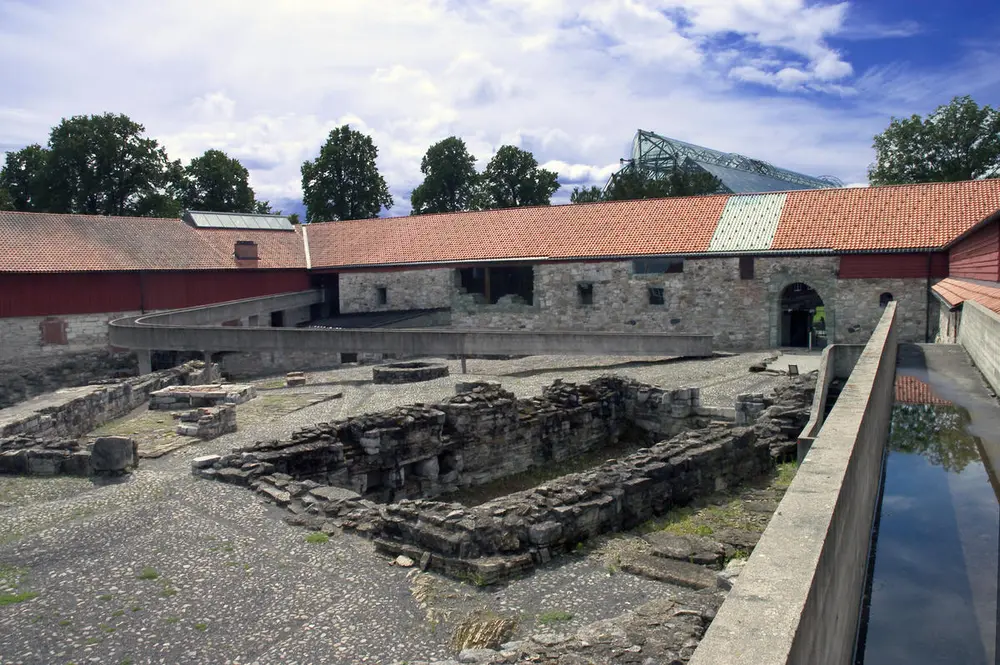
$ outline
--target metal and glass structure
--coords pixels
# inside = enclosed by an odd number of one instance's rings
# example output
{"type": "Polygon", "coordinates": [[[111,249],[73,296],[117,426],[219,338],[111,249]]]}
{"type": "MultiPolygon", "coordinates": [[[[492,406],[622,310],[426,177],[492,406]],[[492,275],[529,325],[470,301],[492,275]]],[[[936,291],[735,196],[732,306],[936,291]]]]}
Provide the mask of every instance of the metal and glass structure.
{"type": "Polygon", "coordinates": [[[631,157],[622,161],[622,169],[608,180],[605,191],[616,174],[638,171],[657,179],[664,178],[677,171],[710,173],[721,182],[720,193],[753,193],[842,187],[844,183],[832,176],[811,176],[774,166],[761,160],[754,159],[735,153],[726,153],[662,136],[649,131],[639,130],[633,140],[631,157]]]}
{"type": "Polygon", "coordinates": [[[229,213],[194,211],[184,211],[181,218],[189,224],[197,228],[242,229],[292,231],[294,227],[286,216],[243,213],[229,213]]]}

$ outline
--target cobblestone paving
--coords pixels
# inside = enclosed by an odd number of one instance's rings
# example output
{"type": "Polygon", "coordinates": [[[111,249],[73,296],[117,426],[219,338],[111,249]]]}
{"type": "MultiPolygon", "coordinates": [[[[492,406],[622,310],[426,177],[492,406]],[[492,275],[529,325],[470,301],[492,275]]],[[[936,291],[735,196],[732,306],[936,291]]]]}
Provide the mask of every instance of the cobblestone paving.
{"type": "MultiPolygon", "coordinates": [[[[372,385],[370,365],[310,374],[310,384],[298,389],[261,389],[261,394],[342,392],[344,396],[278,417],[262,416],[257,423],[243,418],[238,432],[144,462],[127,481],[99,486],[85,479],[0,477],[0,575],[20,580],[17,591],[38,594],[21,602],[0,602],[0,664],[135,663],[233,663],[237,664],[384,663],[448,656],[448,633],[431,620],[412,592],[407,570],[391,566],[365,541],[349,536],[335,536],[325,543],[306,543],[306,531],[286,525],[278,512],[243,489],[191,477],[189,460],[198,455],[221,452],[262,439],[282,437],[305,425],[415,402],[430,402],[453,394],[455,381],[474,378],[496,379],[520,396],[534,395],[556,378],[581,382],[611,371],[667,387],[701,385],[704,404],[731,407],[736,393],[765,390],[775,377],[747,372],[748,366],[771,355],[763,353],[702,360],[637,363],[627,358],[537,357],[506,361],[470,360],[464,377],[457,361],[448,361],[452,376],[424,383],[395,386],[372,385]]],[[[610,575],[597,556],[569,555],[533,575],[493,590],[438,578],[440,586],[457,601],[457,613],[483,607],[518,615],[527,628],[543,612],[567,610],[574,626],[617,615],[651,599],[677,593],[676,588],[622,574],[610,575]]]]}

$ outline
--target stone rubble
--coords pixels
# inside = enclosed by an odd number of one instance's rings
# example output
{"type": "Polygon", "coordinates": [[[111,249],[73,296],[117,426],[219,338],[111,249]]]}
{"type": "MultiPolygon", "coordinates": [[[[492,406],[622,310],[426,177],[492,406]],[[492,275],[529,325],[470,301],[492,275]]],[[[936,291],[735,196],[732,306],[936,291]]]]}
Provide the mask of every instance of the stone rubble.
{"type": "Polygon", "coordinates": [[[256,397],[256,389],[253,385],[233,384],[216,384],[203,385],[175,385],[149,393],[149,410],[170,410],[217,406],[225,404],[238,405],[246,402],[256,397]]]}
{"type": "Polygon", "coordinates": [[[174,418],[180,421],[175,430],[177,434],[195,437],[205,440],[210,440],[227,433],[235,432],[237,428],[236,410],[234,405],[227,404],[214,407],[205,407],[173,414],[174,418]]]}

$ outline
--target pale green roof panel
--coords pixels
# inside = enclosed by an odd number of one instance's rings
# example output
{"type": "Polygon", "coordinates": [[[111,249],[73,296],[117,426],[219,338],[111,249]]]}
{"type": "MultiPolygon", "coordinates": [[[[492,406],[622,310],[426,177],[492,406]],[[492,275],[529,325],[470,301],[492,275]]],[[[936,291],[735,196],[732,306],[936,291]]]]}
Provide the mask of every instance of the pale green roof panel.
{"type": "Polygon", "coordinates": [[[749,252],[770,250],[787,196],[784,192],[771,194],[734,195],[729,198],[724,208],[709,246],[710,252],[749,252]]]}

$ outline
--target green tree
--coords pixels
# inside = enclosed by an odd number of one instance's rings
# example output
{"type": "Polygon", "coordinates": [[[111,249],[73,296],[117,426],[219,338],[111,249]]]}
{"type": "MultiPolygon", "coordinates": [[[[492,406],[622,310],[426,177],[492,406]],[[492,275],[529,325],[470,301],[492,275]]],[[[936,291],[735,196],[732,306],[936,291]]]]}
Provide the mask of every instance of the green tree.
{"type": "Polygon", "coordinates": [[[307,222],[372,218],[377,217],[382,207],[391,208],[393,201],[385,181],[379,172],[376,163],[378,151],[371,138],[345,125],[331,131],[317,158],[303,163],[301,171],[307,222]]]}
{"type": "Polygon", "coordinates": [[[981,107],[968,96],[954,98],[948,105],[940,106],[924,119],[917,115],[901,119],[893,118],[885,131],[874,137],[875,161],[868,169],[869,182],[873,185],[902,184],[928,182],[947,182],[1000,177],[1000,110],[985,106],[981,107]]]}
{"type": "Polygon", "coordinates": [[[0,187],[6,191],[10,199],[11,209],[19,211],[45,211],[47,206],[46,195],[46,183],[48,151],[38,144],[32,144],[18,151],[7,153],[4,166],[0,173],[0,187]]]}
{"type": "Polygon", "coordinates": [[[163,214],[176,208],[168,199],[170,164],[165,151],[154,139],[144,137],[144,127],[125,116],[107,113],[99,116],[77,116],[63,120],[51,130],[45,179],[49,196],[48,207],[49,211],[105,215],[140,215],[163,214]]]}
{"type": "Polygon", "coordinates": [[[482,189],[478,197],[477,206],[481,208],[504,208],[535,205],[549,205],[551,197],[560,186],[557,180],[557,173],[544,169],[538,168],[538,164],[532,153],[520,149],[514,146],[506,145],[500,148],[490,162],[482,176],[482,189]]]}
{"type": "Polygon", "coordinates": [[[443,213],[472,209],[478,176],[475,167],[475,159],[468,151],[465,143],[462,139],[452,136],[432,145],[427,151],[421,162],[421,171],[424,175],[424,181],[414,189],[411,195],[412,214],[443,213]]]}
{"type": "Polygon", "coordinates": [[[294,225],[297,225],[301,223],[299,215],[296,213],[290,213],[287,218],[290,223],[294,225]]]}
{"type": "Polygon", "coordinates": [[[8,191],[4,188],[0,187],[0,211],[15,210],[13,200],[8,191]]]}
{"type": "Polygon", "coordinates": [[[258,201],[253,190],[249,184],[249,172],[237,159],[228,157],[224,152],[212,149],[207,151],[201,156],[193,159],[184,170],[182,201],[185,208],[192,210],[219,212],[271,213],[270,204],[266,201],[258,201]]]}
{"type": "Polygon", "coordinates": [[[604,196],[604,200],[626,200],[700,195],[715,193],[721,191],[721,184],[717,178],[706,172],[691,172],[679,169],[662,178],[655,178],[645,171],[638,169],[629,169],[615,174],[604,196]]]}
{"type": "Polygon", "coordinates": [[[570,202],[574,204],[581,203],[589,203],[603,201],[603,191],[598,186],[591,186],[590,188],[582,189],[578,187],[574,187],[570,197],[570,202]]]}

